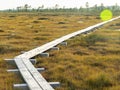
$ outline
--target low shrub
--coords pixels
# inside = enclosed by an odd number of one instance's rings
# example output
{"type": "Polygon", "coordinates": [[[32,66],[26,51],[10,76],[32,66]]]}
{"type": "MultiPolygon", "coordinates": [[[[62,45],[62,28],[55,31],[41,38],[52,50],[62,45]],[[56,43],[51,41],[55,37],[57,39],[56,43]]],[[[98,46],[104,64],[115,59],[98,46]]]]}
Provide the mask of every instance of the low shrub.
{"type": "Polygon", "coordinates": [[[98,73],[98,75],[93,77],[86,80],[86,82],[90,90],[93,89],[91,90],[96,89],[101,89],[101,90],[105,87],[107,87],[112,86],[112,82],[111,81],[106,75],[102,74],[99,75],[98,73]]]}
{"type": "Polygon", "coordinates": [[[6,52],[6,48],[2,46],[0,46],[0,53],[2,54],[6,52]]]}
{"type": "Polygon", "coordinates": [[[13,17],[17,17],[13,15],[10,15],[12,16],[8,16],[12,18],[13,17]]]}
{"type": "Polygon", "coordinates": [[[33,39],[38,40],[46,40],[46,38],[44,37],[36,37],[33,39]]]}
{"type": "Polygon", "coordinates": [[[19,48],[15,48],[9,45],[0,45],[0,54],[2,54],[14,52],[20,52],[22,50],[19,48]]]}
{"type": "Polygon", "coordinates": [[[17,35],[13,33],[12,33],[8,35],[7,38],[8,39],[25,39],[21,36],[17,35]]]}
{"type": "Polygon", "coordinates": [[[77,55],[75,54],[80,55],[89,55],[89,53],[88,52],[84,52],[79,50],[76,51],[72,54],[74,54],[77,55]]]}
{"type": "Polygon", "coordinates": [[[117,23],[114,25],[119,26],[120,26],[120,23],[117,23]]]}
{"type": "Polygon", "coordinates": [[[65,24],[65,22],[58,22],[58,24],[65,24]]]}
{"type": "Polygon", "coordinates": [[[4,32],[1,28],[0,31],[0,32],[4,32]]]}
{"type": "Polygon", "coordinates": [[[98,16],[94,19],[100,19],[100,17],[98,16]]]}
{"type": "Polygon", "coordinates": [[[32,22],[34,23],[38,23],[40,22],[36,20],[34,21],[32,22]]]}
{"type": "Polygon", "coordinates": [[[38,18],[38,20],[48,20],[50,18],[38,18]]]}
{"type": "Polygon", "coordinates": [[[89,46],[91,45],[95,45],[97,41],[98,42],[103,42],[107,41],[107,38],[101,35],[93,34],[87,36],[83,38],[80,39],[83,41],[81,44],[89,46]]]}

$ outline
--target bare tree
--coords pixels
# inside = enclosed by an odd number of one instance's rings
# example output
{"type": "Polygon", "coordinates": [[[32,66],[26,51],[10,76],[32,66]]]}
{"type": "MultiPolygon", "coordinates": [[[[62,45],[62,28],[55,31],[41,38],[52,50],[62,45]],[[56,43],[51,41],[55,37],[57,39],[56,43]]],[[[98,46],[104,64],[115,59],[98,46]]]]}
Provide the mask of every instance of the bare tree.
{"type": "Polygon", "coordinates": [[[21,9],[21,6],[20,6],[18,7],[17,8],[18,13],[21,9]]]}
{"type": "Polygon", "coordinates": [[[29,8],[30,8],[32,7],[27,4],[24,5],[24,10],[27,12],[29,8]]]}
{"type": "Polygon", "coordinates": [[[100,8],[101,6],[101,12],[104,8],[104,4],[102,2],[101,4],[100,8]]]}
{"type": "Polygon", "coordinates": [[[59,5],[57,3],[55,6],[55,9],[58,9],[59,7],[59,5]]]}
{"type": "Polygon", "coordinates": [[[40,6],[39,6],[37,10],[38,11],[39,11],[44,8],[44,5],[40,6]]]}
{"type": "Polygon", "coordinates": [[[88,17],[89,13],[89,3],[87,1],[85,5],[86,7],[86,11],[87,17],[85,18],[90,18],[88,17]]]}
{"type": "Polygon", "coordinates": [[[85,5],[87,9],[88,12],[89,10],[89,4],[90,3],[86,2],[86,5],[85,5]]]}

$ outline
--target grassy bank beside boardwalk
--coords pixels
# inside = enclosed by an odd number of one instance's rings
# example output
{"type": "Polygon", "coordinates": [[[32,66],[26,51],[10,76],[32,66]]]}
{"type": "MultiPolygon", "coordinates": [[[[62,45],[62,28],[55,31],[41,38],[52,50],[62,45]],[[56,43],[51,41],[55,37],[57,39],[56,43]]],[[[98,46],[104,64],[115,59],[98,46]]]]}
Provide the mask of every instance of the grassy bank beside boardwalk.
{"type": "MultiPolygon", "coordinates": [[[[58,89],[57,87],[56,90],[119,90],[120,86],[120,65],[119,67],[120,61],[120,56],[119,58],[120,52],[120,19],[119,19],[103,26],[103,27],[96,31],[92,33],[85,35],[81,35],[74,38],[68,40],[68,46],[64,46],[58,45],[59,48],[60,46],[60,51],[47,51],[51,54],[49,58],[36,57],[38,63],[34,66],[36,67],[45,67],[46,69],[42,74],[48,82],[49,81],[58,81],[62,84],[61,85],[58,89]]],[[[7,64],[4,60],[6,58],[13,58],[17,55],[19,55],[21,51],[27,51],[44,44],[57,38],[62,36],[73,32],[87,27],[95,24],[101,22],[101,20],[97,17],[99,16],[92,16],[70,15],[54,15],[42,14],[30,15],[29,13],[21,14],[6,14],[2,13],[1,15],[0,13],[0,81],[1,85],[0,86],[0,90],[13,90],[13,87],[12,87],[14,83],[24,83],[24,82],[21,76],[17,74],[9,73],[6,72],[7,69],[16,68],[16,66],[7,64]]]]}

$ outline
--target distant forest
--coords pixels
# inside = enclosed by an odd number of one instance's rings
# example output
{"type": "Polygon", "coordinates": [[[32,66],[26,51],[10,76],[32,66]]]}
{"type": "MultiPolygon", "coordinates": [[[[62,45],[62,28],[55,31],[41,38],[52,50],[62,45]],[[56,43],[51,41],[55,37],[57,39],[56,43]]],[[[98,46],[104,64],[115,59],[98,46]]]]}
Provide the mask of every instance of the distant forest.
{"type": "Polygon", "coordinates": [[[113,15],[120,15],[120,6],[116,3],[115,5],[111,6],[104,6],[104,5],[102,2],[101,5],[98,6],[97,4],[92,7],[89,7],[89,3],[87,1],[85,5],[86,7],[83,8],[82,5],[80,8],[74,7],[76,8],[66,8],[64,5],[61,9],[57,3],[53,8],[45,8],[44,5],[42,5],[37,8],[31,8],[33,7],[27,4],[23,5],[25,6],[19,6],[15,8],[17,9],[10,9],[0,11],[2,12],[33,12],[40,13],[45,12],[48,13],[46,12],[50,13],[52,12],[53,13],[61,13],[62,14],[63,13],[74,14],[89,15],[99,15],[102,10],[107,9],[111,10],[113,13],[113,15]]]}

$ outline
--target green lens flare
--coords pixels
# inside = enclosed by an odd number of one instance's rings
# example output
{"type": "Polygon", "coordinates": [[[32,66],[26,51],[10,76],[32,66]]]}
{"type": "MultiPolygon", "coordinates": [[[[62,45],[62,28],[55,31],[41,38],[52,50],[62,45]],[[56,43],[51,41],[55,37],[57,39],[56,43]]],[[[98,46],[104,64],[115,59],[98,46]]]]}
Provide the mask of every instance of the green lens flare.
{"type": "Polygon", "coordinates": [[[110,20],[111,19],[113,15],[111,11],[107,9],[103,10],[100,14],[100,18],[104,21],[110,20]]]}

